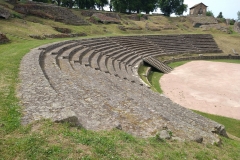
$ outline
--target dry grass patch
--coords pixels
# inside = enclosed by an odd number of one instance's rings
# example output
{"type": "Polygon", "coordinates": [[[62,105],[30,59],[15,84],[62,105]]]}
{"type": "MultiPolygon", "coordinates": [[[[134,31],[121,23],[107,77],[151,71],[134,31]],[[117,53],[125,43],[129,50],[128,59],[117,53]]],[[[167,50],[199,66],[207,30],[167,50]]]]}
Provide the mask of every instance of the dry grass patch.
{"type": "Polygon", "coordinates": [[[239,46],[240,39],[240,35],[238,34],[231,35],[223,34],[214,34],[213,36],[220,49],[223,50],[224,53],[233,54],[233,53],[232,49],[236,49],[234,50],[240,54],[240,44],[239,46]]]}

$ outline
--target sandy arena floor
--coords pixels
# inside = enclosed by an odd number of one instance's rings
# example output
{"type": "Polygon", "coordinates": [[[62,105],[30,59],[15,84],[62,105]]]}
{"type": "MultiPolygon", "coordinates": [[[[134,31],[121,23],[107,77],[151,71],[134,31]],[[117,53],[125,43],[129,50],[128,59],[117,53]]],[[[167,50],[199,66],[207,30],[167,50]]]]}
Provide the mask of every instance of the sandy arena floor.
{"type": "Polygon", "coordinates": [[[240,119],[240,64],[226,63],[219,62],[199,61],[193,61],[186,64],[176,68],[169,74],[165,74],[160,80],[161,87],[165,95],[175,102],[187,108],[198,110],[204,112],[233,118],[240,119]]]}

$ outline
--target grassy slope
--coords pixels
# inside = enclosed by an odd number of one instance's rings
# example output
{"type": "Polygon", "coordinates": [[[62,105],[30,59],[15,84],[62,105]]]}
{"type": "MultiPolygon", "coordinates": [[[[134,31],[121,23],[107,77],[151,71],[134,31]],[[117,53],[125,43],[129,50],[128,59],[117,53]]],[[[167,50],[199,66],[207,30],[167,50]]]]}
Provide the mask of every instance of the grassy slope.
{"type": "MultiPolygon", "coordinates": [[[[11,40],[10,44],[0,45],[0,136],[0,159],[75,159],[79,158],[84,159],[237,159],[240,157],[240,141],[223,138],[223,147],[219,147],[212,145],[197,144],[192,142],[165,142],[155,138],[142,139],[134,137],[123,132],[114,130],[113,131],[97,132],[87,131],[83,129],[72,128],[65,124],[56,124],[49,121],[41,121],[25,126],[20,126],[21,108],[19,104],[19,100],[16,96],[16,89],[19,82],[18,77],[19,67],[21,59],[30,49],[49,42],[59,41],[59,39],[45,40],[33,40],[28,37],[29,34],[50,34],[57,33],[50,26],[54,25],[69,28],[76,32],[85,32],[92,37],[97,37],[101,35],[107,36],[127,34],[136,34],[140,31],[131,31],[123,32],[118,30],[116,25],[94,25],[81,27],[77,26],[70,26],[60,23],[34,17],[27,17],[25,22],[21,19],[12,19],[8,21],[0,19],[0,25],[1,32],[6,33],[11,40]],[[39,23],[28,22],[28,18],[33,18],[37,19],[39,23]],[[102,30],[106,27],[107,33],[102,30]]],[[[166,34],[177,33],[170,31],[153,32],[144,30],[139,33],[146,34],[166,34]]],[[[180,29],[176,32],[185,33],[191,30],[195,32],[200,32],[195,29],[191,29],[183,31],[180,29]]],[[[171,19],[169,19],[169,23],[175,23],[171,19]]],[[[167,20],[163,16],[163,21],[167,20]]]]}

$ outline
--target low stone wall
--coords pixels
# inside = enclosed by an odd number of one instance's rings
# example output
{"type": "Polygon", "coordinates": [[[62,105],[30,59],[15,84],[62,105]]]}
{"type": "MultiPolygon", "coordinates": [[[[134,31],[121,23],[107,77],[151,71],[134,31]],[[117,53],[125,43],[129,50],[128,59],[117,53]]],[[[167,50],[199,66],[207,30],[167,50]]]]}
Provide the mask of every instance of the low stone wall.
{"type": "Polygon", "coordinates": [[[118,19],[107,16],[105,14],[99,13],[95,13],[92,15],[90,20],[94,23],[100,23],[98,22],[106,24],[110,23],[119,24],[121,23],[118,19]]]}
{"type": "Polygon", "coordinates": [[[63,33],[68,34],[72,32],[71,29],[58,27],[53,27],[55,30],[61,33],[63,33]]]}
{"type": "Polygon", "coordinates": [[[203,60],[218,59],[239,59],[240,61],[240,56],[236,55],[236,56],[231,55],[221,56],[220,55],[212,56],[200,55],[197,57],[186,57],[174,58],[170,60],[163,61],[163,63],[167,64],[180,61],[196,60],[203,60]]]}
{"type": "Polygon", "coordinates": [[[28,36],[35,39],[39,39],[42,40],[48,38],[66,38],[77,37],[88,36],[84,33],[80,33],[66,34],[62,33],[64,34],[57,34],[43,35],[30,35],[28,36]]]}
{"type": "Polygon", "coordinates": [[[87,17],[91,17],[93,14],[100,13],[106,16],[120,20],[121,19],[118,13],[114,12],[106,12],[102,11],[90,10],[80,10],[81,14],[82,15],[87,17]]]}

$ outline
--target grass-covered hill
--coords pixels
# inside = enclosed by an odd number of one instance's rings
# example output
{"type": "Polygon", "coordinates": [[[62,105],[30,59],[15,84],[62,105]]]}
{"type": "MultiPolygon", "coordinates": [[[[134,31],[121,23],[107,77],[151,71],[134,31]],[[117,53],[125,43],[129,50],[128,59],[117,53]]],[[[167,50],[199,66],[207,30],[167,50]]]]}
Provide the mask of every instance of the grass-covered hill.
{"type": "MultiPolygon", "coordinates": [[[[43,120],[35,122],[26,126],[21,125],[22,106],[20,104],[20,99],[16,96],[19,82],[19,67],[22,57],[31,49],[47,43],[69,39],[90,38],[104,36],[134,35],[145,34],[192,34],[205,33],[212,34],[220,49],[226,54],[232,54],[232,49],[240,53],[240,35],[232,31],[232,26],[227,26],[223,23],[218,24],[229,29],[228,33],[214,28],[208,29],[198,28],[194,28],[191,20],[185,17],[170,18],[159,15],[145,17],[144,15],[132,15],[120,14],[108,15],[111,13],[99,12],[100,14],[89,13],[89,11],[73,9],[71,12],[82,20],[88,24],[81,25],[73,25],[63,21],[61,18],[56,19],[50,13],[44,12],[36,12],[26,15],[13,10],[14,6],[0,0],[0,9],[3,8],[11,13],[10,19],[0,18],[0,32],[4,34],[10,41],[9,43],[0,44],[0,144],[0,159],[175,159],[227,159],[239,159],[240,155],[240,121],[232,119],[200,113],[207,117],[225,125],[227,130],[230,134],[230,138],[226,138],[222,137],[222,145],[218,146],[209,144],[199,144],[195,142],[189,142],[167,141],[155,137],[143,139],[133,136],[118,130],[95,132],[79,128],[72,127],[67,124],[62,124],[54,123],[48,120],[43,120]],[[64,34],[72,34],[87,35],[83,37],[55,38],[50,38],[56,35],[59,37],[68,37],[64,34]],[[113,19],[107,19],[104,15],[117,19],[120,23],[112,22],[113,19]],[[37,39],[32,38],[28,35],[34,35],[37,39]]],[[[158,75],[153,77],[159,80],[158,75]]],[[[173,67],[179,65],[174,63],[173,67]]]]}

